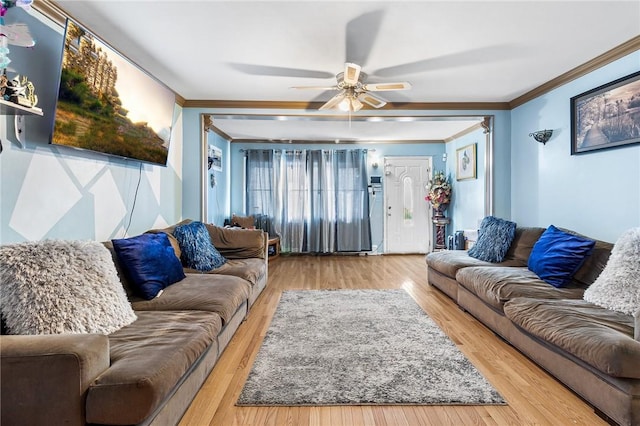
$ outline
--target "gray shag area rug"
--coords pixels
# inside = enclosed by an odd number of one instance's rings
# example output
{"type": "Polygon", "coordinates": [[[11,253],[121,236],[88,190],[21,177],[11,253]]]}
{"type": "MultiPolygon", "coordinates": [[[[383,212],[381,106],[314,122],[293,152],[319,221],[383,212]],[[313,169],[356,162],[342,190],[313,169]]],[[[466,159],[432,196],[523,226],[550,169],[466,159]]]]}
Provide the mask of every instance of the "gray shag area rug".
{"type": "Polygon", "coordinates": [[[499,394],[404,290],[310,290],[284,292],[237,404],[255,406],[416,404],[414,405],[486,405],[505,404],[505,400],[499,394]]]}

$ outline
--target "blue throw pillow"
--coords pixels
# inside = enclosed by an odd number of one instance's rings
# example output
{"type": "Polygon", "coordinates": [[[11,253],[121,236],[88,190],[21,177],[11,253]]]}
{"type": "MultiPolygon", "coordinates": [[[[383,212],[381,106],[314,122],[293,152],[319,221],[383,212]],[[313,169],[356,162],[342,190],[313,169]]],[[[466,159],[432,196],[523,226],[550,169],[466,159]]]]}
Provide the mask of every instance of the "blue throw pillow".
{"type": "Polygon", "coordinates": [[[205,225],[201,222],[195,221],[184,225],[180,225],[176,227],[173,233],[178,241],[182,254],[182,260],[187,267],[202,271],[209,271],[218,268],[224,264],[226,260],[214,246],[205,225]]]}
{"type": "Polygon", "coordinates": [[[132,284],[136,293],[147,300],[155,298],[161,290],[170,285],[185,278],[184,272],[180,261],[176,256],[166,233],[156,233],[154,234],[145,234],[125,239],[112,239],[113,246],[119,263],[127,278],[132,284]]]}
{"type": "Polygon", "coordinates": [[[503,261],[515,237],[516,224],[517,223],[487,215],[482,221],[478,233],[478,240],[474,246],[467,251],[469,256],[485,261],[495,263],[503,261]]]}
{"type": "Polygon", "coordinates": [[[544,281],[558,288],[566,286],[593,250],[596,241],[587,238],[565,232],[550,224],[533,247],[528,262],[528,268],[535,273],[544,281]]]}

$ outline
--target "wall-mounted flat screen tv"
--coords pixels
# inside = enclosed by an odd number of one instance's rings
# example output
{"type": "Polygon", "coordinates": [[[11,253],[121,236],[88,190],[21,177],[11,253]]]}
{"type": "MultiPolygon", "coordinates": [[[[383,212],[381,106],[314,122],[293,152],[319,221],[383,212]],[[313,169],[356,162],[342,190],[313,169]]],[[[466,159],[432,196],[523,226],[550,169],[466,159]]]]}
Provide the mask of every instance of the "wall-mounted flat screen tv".
{"type": "Polygon", "coordinates": [[[61,63],[58,95],[51,143],[162,165],[167,163],[175,100],[175,93],[120,54],[114,49],[71,19],[67,19],[61,63]]]}

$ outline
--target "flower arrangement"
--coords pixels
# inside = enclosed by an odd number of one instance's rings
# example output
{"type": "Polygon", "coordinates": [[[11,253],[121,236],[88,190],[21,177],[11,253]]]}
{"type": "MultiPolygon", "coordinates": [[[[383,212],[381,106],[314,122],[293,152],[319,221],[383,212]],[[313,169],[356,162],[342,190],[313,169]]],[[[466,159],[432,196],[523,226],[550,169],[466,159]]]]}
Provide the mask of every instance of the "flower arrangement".
{"type": "Polygon", "coordinates": [[[442,171],[436,171],[432,179],[430,180],[427,188],[428,192],[425,198],[436,210],[444,209],[450,203],[452,188],[448,178],[442,171]]]}

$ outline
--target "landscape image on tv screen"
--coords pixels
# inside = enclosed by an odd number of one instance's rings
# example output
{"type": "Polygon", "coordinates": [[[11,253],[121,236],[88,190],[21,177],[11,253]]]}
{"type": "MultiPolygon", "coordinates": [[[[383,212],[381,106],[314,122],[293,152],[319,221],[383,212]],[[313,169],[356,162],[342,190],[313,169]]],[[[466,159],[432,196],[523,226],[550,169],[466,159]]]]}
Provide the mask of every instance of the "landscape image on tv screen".
{"type": "Polygon", "coordinates": [[[66,26],[59,88],[51,143],[159,164],[166,165],[168,154],[175,99],[175,94],[165,86],[125,58],[109,46],[73,21],[68,18],[66,26]]]}

